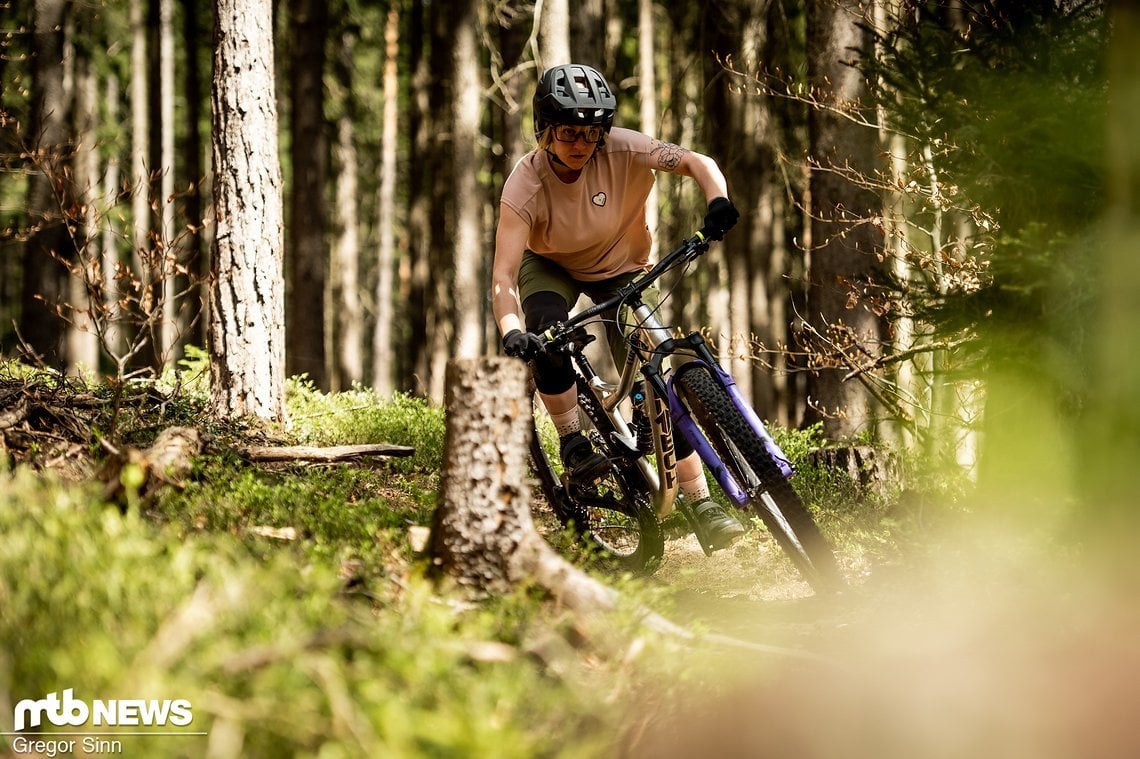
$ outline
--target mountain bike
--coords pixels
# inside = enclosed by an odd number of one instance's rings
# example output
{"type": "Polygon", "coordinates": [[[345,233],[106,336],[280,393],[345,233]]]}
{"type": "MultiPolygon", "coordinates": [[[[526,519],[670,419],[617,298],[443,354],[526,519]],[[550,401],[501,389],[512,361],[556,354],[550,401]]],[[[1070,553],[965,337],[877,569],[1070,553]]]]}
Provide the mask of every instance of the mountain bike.
{"type": "Polygon", "coordinates": [[[793,466],[698,332],[677,336],[660,322],[653,307],[643,301],[642,294],[666,273],[693,262],[708,249],[711,241],[702,229],[662,258],[651,270],[619,290],[616,295],[549,327],[540,336],[546,351],[564,353],[574,370],[580,409],[592,428],[587,433],[596,449],[610,459],[611,467],[599,481],[583,486],[562,476],[540,439],[537,419],[531,442],[531,460],[542,490],[559,521],[621,569],[649,573],[656,568],[664,552],[664,536],[661,519],[678,507],[696,533],[707,556],[712,552],[688,503],[679,496],[674,436],[681,433],[695,450],[732,503],[757,515],[806,581],[818,592],[834,589],[842,583],[832,548],[790,482],[793,466]],[[617,318],[628,351],[617,385],[605,382],[594,370],[584,350],[595,338],[585,326],[609,311],[617,318]]]}

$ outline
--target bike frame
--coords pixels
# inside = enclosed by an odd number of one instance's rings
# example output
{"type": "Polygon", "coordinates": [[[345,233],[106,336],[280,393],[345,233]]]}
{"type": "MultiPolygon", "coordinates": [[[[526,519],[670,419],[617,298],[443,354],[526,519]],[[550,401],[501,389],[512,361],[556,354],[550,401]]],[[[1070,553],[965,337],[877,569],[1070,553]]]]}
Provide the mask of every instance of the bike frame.
{"type": "Polygon", "coordinates": [[[579,348],[573,350],[579,374],[613,425],[619,437],[615,442],[632,454],[637,452],[632,432],[618,405],[627,397],[639,375],[646,379],[646,409],[650,417],[656,464],[651,466],[645,457],[638,455],[638,467],[652,490],[655,510],[660,517],[672,512],[678,488],[673,440],[674,429],[678,429],[708,467],[723,490],[735,504],[742,506],[758,494],[745,490],[720,458],[677,393],[675,385],[681,371],[691,371],[694,365],[704,367],[715,382],[723,388],[734,405],[759,437],[785,477],[791,477],[794,471],[788,459],[745,398],[729,373],[722,368],[699,333],[676,337],[658,320],[654,312],[642,299],[642,293],[670,269],[694,259],[707,250],[710,242],[699,232],[665,257],[649,272],[620,290],[613,298],[597,304],[546,330],[544,337],[549,342],[569,342],[569,335],[588,321],[611,309],[620,321],[622,307],[629,307],[633,316],[628,330],[622,329],[628,349],[626,361],[616,386],[606,384],[592,369],[579,348]],[[676,356],[684,358],[683,366],[674,366],[670,374],[663,368],[664,360],[676,356]]]}

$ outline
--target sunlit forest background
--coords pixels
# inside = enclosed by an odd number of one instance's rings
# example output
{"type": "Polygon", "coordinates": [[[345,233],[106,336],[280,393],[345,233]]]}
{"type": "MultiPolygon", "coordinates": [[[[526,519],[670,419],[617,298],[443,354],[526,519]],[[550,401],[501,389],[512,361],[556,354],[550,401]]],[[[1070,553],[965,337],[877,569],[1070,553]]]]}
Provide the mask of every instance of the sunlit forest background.
{"type": "MultiPolygon", "coordinates": [[[[748,0],[701,3],[614,2],[304,2],[274,4],[274,49],[285,209],[286,367],[326,391],[365,385],[384,395],[398,389],[441,401],[447,358],[498,351],[486,293],[498,194],[514,162],[533,145],[528,101],[541,68],[567,59],[590,63],[606,74],[620,91],[619,123],[712,155],[721,163],[744,219],[723,244],[669,286],[665,306],[669,323],[705,330],[765,418],[794,427],[819,422],[834,440],[864,434],[925,447],[970,468],[975,465],[987,367],[995,349],[1046,376],[1058,398],[1079,407],[1084,392],[1090,281],[1089,232],[1105,205],[1106,11],[1095,2],[799,2],[748,0]]],[[[213,8],[202,0],[109,2],[0,2],[3,85],[0,182],[0,345],[8,356],[22,351],[52,366],[125,376],[174,366],[188,345],[206,346],[203,312],[214,228],[210,95],[213,8]]],[[[658,246],[667,246],[698,226],[704,209],[685,182],[661,175],[651,214],[658,246]]]]}
{"type": "MultiPolygon", "coordinates": [[[[1137,529],[1140,472],[1140,11],[1131,0],[450,0],[0,0],[0,731],[17,701],[73,686],[85,698],[135,697],[143,689],[193,702],[200,732],[186,745],[141,735],[136,755],[278,756],[694,756],[728,752],[780,756],[1136,756],[1140,751],[1132,709],[1139,696],[1137,529]],[[664,321],[703,332],[799,468],[793,482],[834,546],[848,585],[833,598],[813,597],[760,528],[713,557],[684,549],[690,533],[667,523],[669,552],[655,578],[605,577],[632,603],[598,628],[532,587],[465,598],[426,579],[422,537],[437,510],[445,449],[445,369],[454,359],[499,355],[488,292],[499,192],[514,163],[534,146],[529,99],[541,69],[571,59],[600,68],[619,92],[618,123],[715,157],[743,218],[724,240],[662,288],[664,321]],[[218,281],[253,323],[263,302],[283,296],[280,339],[258,346],[285,386],[264,427],[219,403],[218,281]],[[338,466],[256,461],[250,446],[283,441],[314,447],[384,442],[415,450],[406,460],[338,466]],[[257,107],[272,115],[267,132],[226,133],[216,125],[241,109],[223,73],[268,71],[257,107]],[[816,452],[861,447],[896,465],[870,486],[842,478],[816,452]],[[198,441],[170,478],[140,453],[172,428],[198,441]],[[268,195],[223,195],[242,159],[269,155],[268,195]],[[282,276],[245,286],[216,265],[234,250],[282,276]],[[228,239],[230,216],[266,217],[279,208],[281,233],[228,239]],[[656,636],[637,603],[689,624],[691,637],[656,636]]],[[[649,212],[659,256],[699,226],[705,210],[691,182],[662,173],[649,212]]],[[[545,524],[548,542],[595,569],[545,524]]]]}

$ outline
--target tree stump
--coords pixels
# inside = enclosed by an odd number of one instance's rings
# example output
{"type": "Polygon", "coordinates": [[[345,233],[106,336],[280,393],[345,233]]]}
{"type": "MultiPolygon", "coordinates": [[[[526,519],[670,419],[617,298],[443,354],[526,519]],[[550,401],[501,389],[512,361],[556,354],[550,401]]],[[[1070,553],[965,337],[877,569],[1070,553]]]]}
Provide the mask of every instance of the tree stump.
{"type": "Polygon", "coordinates": [[[459,359],[449,362],[446,374],[446,401],[447,415],[440,503],[434,515],[430,547],[435,566],[453,576],[461,585],[492,592],[505,592],[516,581],[510,562],[527,535],[536,533],[529,510],[528,461],[528,439],[532,423],[532,405],[526,393],[527,369],[523,362],[512,359],[459,359]]]}
{"type": "MultiPolygon", "coordinates": [[[[532,433],[533,409],[526,365],[513,358],[454,359],[447,367],[446,382],[447,422],[440,502],[433,516],[430,549],[436,577],[449,573],[461,586],[478,592],[504,593],[524,580],[544,589],[566,607],[579,612],[610,611],[617,606],[618,592],[590,577],[556,553],[536,529],[530,512],[529,465],[529,437],[532,433]]],[[[671,625],[651,614],[660,628],[671,625]]]]}
{"type": "Polygon", "coordinates": [[[805,463],[809,466],[840,476],[850,481],[861,495],[877,494],[882,496],[886,486],[898,477],[897,463],[893,456],[886,452],[869,445],[854,445],[850,446],[824,447],[812,450],[807,454],[805,463]]]}

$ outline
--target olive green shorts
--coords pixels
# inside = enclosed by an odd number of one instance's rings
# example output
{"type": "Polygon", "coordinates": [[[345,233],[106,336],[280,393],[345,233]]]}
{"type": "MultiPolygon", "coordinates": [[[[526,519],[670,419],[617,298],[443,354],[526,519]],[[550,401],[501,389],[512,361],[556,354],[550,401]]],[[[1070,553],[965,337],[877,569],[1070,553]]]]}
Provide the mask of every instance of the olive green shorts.
{"type": "MultiPolygon", "coordinates": [[[[620,289],[641,275],[642,271],[631,272],[603,280],[586,282],[574,279],[565,269],[543,256],[527,250],[521,263],[518,278],[519,299],[525,310],[527,298],[539,292],[551,292],[560,295],[566,303],[568,313],[573,309],[580,296],[586,294],[594,304],[604,301],[615,295],[620,289]]],[[[612,310],[602,314],[610,349],[616,364],[620,369],[625,359],[625,342],[612,310]]],[[[642,300],[653,309],[657,308],[659,301],[658,289],[654,286],[647,289],[642,295],[642,300]]],[[[628,308],[623,308],[621,318],[628,321],[632,318],[628,308]]]]}

